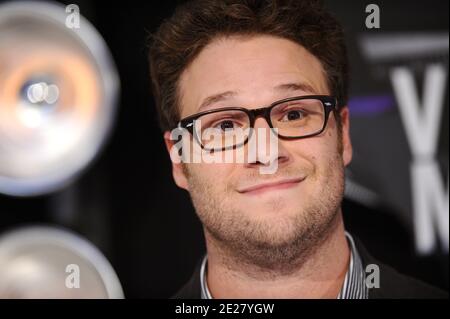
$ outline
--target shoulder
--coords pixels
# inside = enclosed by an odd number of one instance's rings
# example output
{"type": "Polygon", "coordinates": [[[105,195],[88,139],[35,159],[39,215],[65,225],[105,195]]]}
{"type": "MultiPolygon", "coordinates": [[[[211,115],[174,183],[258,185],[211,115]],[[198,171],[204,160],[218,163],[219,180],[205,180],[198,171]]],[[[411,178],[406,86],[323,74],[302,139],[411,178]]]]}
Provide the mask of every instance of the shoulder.
{"type": "Polygon", "coordinates": [[[378,265],[379,272],[379,288],[369,288],[369,299],[377,299],[382,298],[386,299],[415,298],[428,298],[437,299],[448,298],[448,292],[446,292],[414,278],[402,274],[393,268],[379,261],[370,255],[361,242],[356,239],[355,243],[362,260],[365,269],[370,264],[378,265]]]}
{"type": "MultiPolygon", "coordinates": [[[[393,268],[379,261],[370,255],[360,241],[355,238],[355,244],[361,257],[364,268],[371,264],[377,265],[379,269],[380,281],[379,288],[373,288],[369,289],[369,299],[395,299],[414,298],[421,299],[426,298],[441,299],[448,298],[448,293],[423,282],[400,273],[393,268]]],[[[196,266],[194,271],[190,279],[185,284],[176,294],[172,296],[172,299],[201,299],[201,293],[200,274],[201,262],[200,260],[196,266]]]]}

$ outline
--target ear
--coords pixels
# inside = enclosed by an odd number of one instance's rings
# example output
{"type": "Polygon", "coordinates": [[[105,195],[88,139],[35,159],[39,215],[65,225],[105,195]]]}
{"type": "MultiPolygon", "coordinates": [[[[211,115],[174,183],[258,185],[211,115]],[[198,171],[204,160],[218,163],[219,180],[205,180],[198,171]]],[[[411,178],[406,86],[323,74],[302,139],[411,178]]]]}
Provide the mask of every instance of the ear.
{"type": "Polygon", "coordinates": [[[353,150],[350,135],[350,121],[349,110],[347,106],[344,106],[340,111],[339,110],[341,119],[342,127],[342,154],[344,165],[344,166],[348,166],[352,159],[353,150]]]}
{"type": "Polygon", "coordinates": [[[183,168],[183,163],[181,162],[181,158],[178,154],[177,145],[175,145],[176,141],[172,140],[170,131],[164,131],[164,139],[166,147],[171,159],[172,165],[172,172],[174,180],[177,186],[183,189],[188,190],[188,183],[186,175],[183,168]]]}

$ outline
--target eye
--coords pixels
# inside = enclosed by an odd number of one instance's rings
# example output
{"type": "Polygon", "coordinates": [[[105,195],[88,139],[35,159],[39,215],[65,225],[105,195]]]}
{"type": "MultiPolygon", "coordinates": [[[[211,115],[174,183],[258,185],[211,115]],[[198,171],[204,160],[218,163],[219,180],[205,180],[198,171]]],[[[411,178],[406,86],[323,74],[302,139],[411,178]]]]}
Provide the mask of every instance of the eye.
{"type": "Polygon", "coordinates": [[[245,123],[242,123],[242,121],[240,121],[233,119],[225,119],[214,122],[212,125],[208,126],[209,127],[225,132],[237,129],[237,128],[241,128],[245,126],[245,123]]]}
{"type": "Polygon", "coordinates": [[[236,123],[230,120],[223,120],[215,125],[214,128],[217,128],[223,131],[225,131],[233,129],[236,127],[236,123]]]}
{"type": "Polygon", "coordinates": [[[207,123],[207,127],[216,129],[222,131],[220,132],[225,132],[235,130],[239,128],[242,128],[246,126],[248,121],[247,121],[246,116],[247,115],[243,114],[238,113],[240,114],[230,114],[223,116],[222,117],[219,113],[217,118],[213,120],[208,124],[207,123]]]}
{"type": "Polygon", "coordinates": [[[290,110],[286,110],[284,113],[284,114],[280,120],[280,121],[285,122],[298,120],[303,119],[306,115],[306,113],[305,112],[301,110],[292,109],[290,110]]]}
{"type": "Polygon", "coordinates": [[[198,128],[202,130],[202,131],[211,129],[217,132],[217,133],[224,134],[228,132],[235,132],[240,129],[246,128],[249,124],[249,120],[247,114],[239,110],[221,110],[219,111],[210,113],[202,115],[198,120],[198,128]]]}

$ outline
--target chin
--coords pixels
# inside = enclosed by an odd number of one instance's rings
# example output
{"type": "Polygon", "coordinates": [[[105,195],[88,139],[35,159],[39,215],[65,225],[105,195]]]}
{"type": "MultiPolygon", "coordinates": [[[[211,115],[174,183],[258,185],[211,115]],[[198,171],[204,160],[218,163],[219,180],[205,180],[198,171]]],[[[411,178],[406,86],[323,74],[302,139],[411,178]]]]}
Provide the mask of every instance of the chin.
{"type": "Polygon", "coordinates": [[[299,203],[297,199],[288,198],[282,197],[278,197],[274,198],[262,199],[256,204],[247,210],[253,215],[263,216],[280,217],[292,217],[299,214],[302,210],[303,206],[303,203],[299,203]]]}

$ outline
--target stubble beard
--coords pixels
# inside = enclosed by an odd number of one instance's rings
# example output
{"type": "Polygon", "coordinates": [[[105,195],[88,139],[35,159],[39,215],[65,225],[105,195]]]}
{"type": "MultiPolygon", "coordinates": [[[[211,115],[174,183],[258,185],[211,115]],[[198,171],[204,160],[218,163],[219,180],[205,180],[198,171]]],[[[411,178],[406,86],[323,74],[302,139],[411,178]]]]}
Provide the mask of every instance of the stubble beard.
{"type": "MultiPolygon", "coordinates": [[[[207,181],[194,174],[187,172],[191,197],[197,213],[204,227],[206,237],[209,245],[214,245],[222,259],[222,263],[231,268],[241,268],[253,269],[259,273],[288,275],[296,270],[326,241],[336,228],[340,219],[340,207],[344,192],[344,168],[341,156],[337,155],[332,165],[328,165],[321,174],[310,176],[308,182],[317,184],[313,194],[309,194],[306,201],[285,216],[274,213],[275,219],[270,220],[266,218],[259,219],[254,216],[258,212],[247,212],[234,206],[230,193],[236,191],[229,186],[222,188],[217,188],[214,181],[207,181]]],[[[283,208],[283,204],[275,200],[266,202],[274,212],[283,208]]],[[[285,172],[282,176],[289,176],[291,172],[285,172]]]]}

